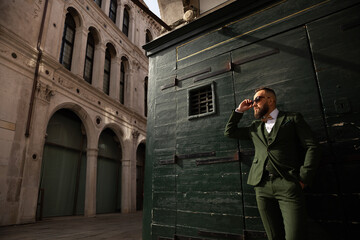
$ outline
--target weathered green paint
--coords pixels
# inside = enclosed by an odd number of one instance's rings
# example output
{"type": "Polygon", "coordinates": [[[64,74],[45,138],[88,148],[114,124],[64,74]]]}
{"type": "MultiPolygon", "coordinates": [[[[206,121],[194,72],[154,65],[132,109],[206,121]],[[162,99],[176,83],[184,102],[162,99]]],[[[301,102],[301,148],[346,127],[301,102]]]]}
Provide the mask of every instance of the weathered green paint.
{"type": "MultiPolygon", "coordinates": [[[[360,89],[360,38],[359,23],[360,1],[320,0],[299,1],[293,0],[265,1],[236,1],[228,6],[161,37],[145,46],[150,58],[149,89],[149,101],[143,240],[163,238],[174,239],[174,235],[206,239],[227,239],[226,234],[240,237],[246,235],[248,239],[264,239],[263,235],[256,238],[252,231],[264,231],[257,209],[253,187],[246,184],[254,150],[251,142],[239,142],[223,137],[223,130],[230,113],[243,98],[252,98],[254,89],[262,84],[276,89],[278,100],[278,109],[301,112],[312,127],[323,149],[323,159],[314,185],[306,191],[311,239],[354,239],[359,221],[359,201],[360,183],[356,173],[360,170],[359,114],[360,106],[357,95],[360,89]],[[215,113],[195,119],[189,118],[189,90],[212,83],[215,91],[215,113]],[[213,160],[231,159],[234,161],[198,166],[197,161],[213,160]],[[203,156],[186,157],[201,152],[203,156]]],[[[254,118],[247,113],[240,124],[249,123],[254,118]]]]}

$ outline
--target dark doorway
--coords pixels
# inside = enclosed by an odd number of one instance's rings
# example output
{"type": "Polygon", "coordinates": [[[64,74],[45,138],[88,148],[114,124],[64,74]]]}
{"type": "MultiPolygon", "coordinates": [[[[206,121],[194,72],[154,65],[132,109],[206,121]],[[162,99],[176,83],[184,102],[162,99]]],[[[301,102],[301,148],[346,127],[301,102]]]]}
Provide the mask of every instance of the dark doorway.
{"type": "Polygon", "coordinates": [[[137,149],[137,166],[136,185],[136,195],[137,193],[136,200],[137,200],[136,204],[136,208],[138,211],[143,209],[144,189],[144,171],[145,159],[146,147],[144,143],[140,143],[137,149]]]}

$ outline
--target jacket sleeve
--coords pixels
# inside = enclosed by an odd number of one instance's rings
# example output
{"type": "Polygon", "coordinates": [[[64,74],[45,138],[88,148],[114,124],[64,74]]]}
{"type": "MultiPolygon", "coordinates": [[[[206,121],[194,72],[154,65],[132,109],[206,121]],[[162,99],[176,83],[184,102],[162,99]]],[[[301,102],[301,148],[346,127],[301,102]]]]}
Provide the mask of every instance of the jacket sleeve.
{"type": "Polygon", "coordinates": [[[244,139],[250,140],[249,128],[247,127],[240,127],[240,128],[237,126],[243,115],[243,113],[240,113],[233,111],[226,125],[224,135],[231,138],[244,139]]]}
{"type": "Polygon", "coordinates": [[[297,134],[302,145],[305,150],[305,157],[303,165],[300,168],[300,177],[302,182],[307,185],[311,184],[315,176],[316,171],[320,163],[321,157],[321,152],[317,142],[309,125],[306,123],[301,114],[297,113],[295,118],[296,128],[297,134]]]}

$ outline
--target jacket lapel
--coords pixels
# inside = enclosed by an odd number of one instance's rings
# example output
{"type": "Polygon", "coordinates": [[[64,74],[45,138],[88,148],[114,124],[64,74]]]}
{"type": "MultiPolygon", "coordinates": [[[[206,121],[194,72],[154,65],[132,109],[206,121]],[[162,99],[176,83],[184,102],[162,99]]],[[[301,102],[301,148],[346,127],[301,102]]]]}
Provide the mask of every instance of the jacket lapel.
{"type": "Polygon", "coordinates": [[[278,132],[282,123],[284,120],[286,116],[284,112],[279,112],[279,113],[274,126],[271,132],[271,136],[272,135],[274,140],[275,140],[278,132]]]}
{"type": "Polygon", "coordinates": [[[265,146],[267,146],[267,141],[265,139],[263,131],[263,127],[264,123],[261,121],[258,122],[257,131],[257,135],[261,141],[262,141],[265,146]]]}

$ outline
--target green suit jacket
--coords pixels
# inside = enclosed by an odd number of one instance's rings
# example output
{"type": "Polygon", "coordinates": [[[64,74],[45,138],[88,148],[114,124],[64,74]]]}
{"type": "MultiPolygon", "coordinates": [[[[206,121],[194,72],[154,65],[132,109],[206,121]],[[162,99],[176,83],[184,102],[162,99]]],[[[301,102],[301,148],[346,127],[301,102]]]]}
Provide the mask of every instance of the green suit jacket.
{"type": "Polygon", "coordinates": [[[225,136],[240,139],[252,139],[255,149],[255,154],[248,178],[248,184],[255,186],[261,181],[264,169],[264,165],[267,158],[284,179],[295,181],[301,181],[307,185],[311,184],[320,160],[320,150],[311,130],[309,126],[304,120],[301,114],[297,113],[283,112],[280,111],[273,128],[269,135],[268,142],[265,138],[263,133],[264,123],[260,120],[253,121],[249,127],[237,127],[244,113],[238,113],[234,111],[231,115],[225,129],[225,136]]]}

